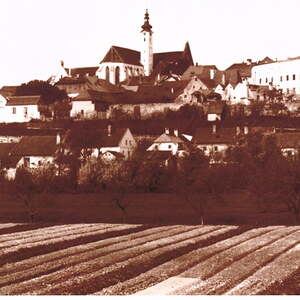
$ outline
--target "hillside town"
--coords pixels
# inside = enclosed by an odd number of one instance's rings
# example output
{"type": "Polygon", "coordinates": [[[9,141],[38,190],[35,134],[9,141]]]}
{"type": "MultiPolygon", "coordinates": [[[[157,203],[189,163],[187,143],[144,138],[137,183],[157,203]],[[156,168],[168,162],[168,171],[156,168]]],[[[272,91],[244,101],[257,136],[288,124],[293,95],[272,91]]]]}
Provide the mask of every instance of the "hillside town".
{"type": "Polygon", "coordinates": [[[211,163],[221,163],[228,149],[238,144],[242,136],[257,132],[265,136],[271,135],[275,137],[279,147],[285,156],[293,156],[297,154],[300,141],[300,129],[287,126],[270,126],[252,125],[242,121],[248,118],[273,117],[297,118],[300,113],[300,56],[283,60],[276,60],[266,57],[258,61],[247,59],[243,62],[234,63],[225,70],[220,70],[214,65],[201,65],[193,60],[192,50],[187,41],[183,46],[181,51],[155,53],[153,46],[154,35],[148,10],[146,10],[141,28],[142,49],[135,50],[112,45],[97,67],[66,67],[61,60],[57,72],[45,82],[34,80],[20,86],[3,86],[0,90],[0,167],[7,178],[14,180],[17,168],[37,169],[49,164],[56,164],[58,153],[72,151],[65,141],[77,130],[81,161],[86,163],[85,151],[92,158],[100,158],[105,161],[116,161],[130,159],[138,146],[143,143],[147,158],[158,157],[166,167],[172,159],[186,156],[194,148],[200,149],[209,158],[211,163]],[[204,127],[182,126],[180,117],[185,112],[192,112],[194,116],[205,123],[204,127]],[[160,125],[158,130],[140,130],[138,123],[155,119],[160,125]],[[86,124],[87,128],[78,130],[68,125],[54,128],[51,123],[58,120],[70,121],[68,124],[86,124]],[[84,138],[80,130],[88,131],[89,121],[100,126],[87,135],[90,140],[82,142],[84,138]],[[171,115],[177,120],[177,126],[167,124],[161,121],[171,115]],[[229,126],[224,126],[226,121],[234,118],[242,122],[229,126]],[[119,121],[135,122],[133,127],[114,124],[119,121]]]}

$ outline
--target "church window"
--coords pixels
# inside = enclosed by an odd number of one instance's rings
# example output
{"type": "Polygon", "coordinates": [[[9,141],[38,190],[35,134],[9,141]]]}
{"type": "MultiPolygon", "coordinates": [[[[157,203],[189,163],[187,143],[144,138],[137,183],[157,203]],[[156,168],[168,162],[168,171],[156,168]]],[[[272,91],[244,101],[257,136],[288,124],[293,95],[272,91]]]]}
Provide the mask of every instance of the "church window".
{"type": "Polygon", "coordinates": [[[293,80],[296,80],[296,76],[297,75],[293,74],[293,80]]]}
{"type": "Polygon", "coordinates": [[[120,81],[120,68],[118,65],[115,70],[115,84],[118,84],[120,81]]]}
{"type": "Polygon", "coordinates": [[[109,83],[110,79],[110,75],[109,68],[107,65],[106,70],[106,81],[108,81],[109,83]]]}

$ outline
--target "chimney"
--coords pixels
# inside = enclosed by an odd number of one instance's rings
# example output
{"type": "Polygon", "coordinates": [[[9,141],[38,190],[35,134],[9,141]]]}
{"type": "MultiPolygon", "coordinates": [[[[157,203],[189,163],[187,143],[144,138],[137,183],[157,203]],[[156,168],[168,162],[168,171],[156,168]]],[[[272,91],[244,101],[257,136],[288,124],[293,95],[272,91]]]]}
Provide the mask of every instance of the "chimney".
{"type": "Polygon", "coordinates": [[[215,124],[213,124],[212,127],[212,133],[215,134],[216,134],[217,129],[217,125],[215,124]]]}
{"type": "Polygon", "coordinates": [[[241,131],[239,126],[237,126],[236,129],[236,135],[240,135],[241,131]]]}
{"type": "Polygon", "coordinates": [[[111,136],[111,132],[112,128],[111,125],[108,125],[107,132],[108,130],[108,136],[111,136]]]}
{"type": "Polygon", "coordinates": [[[165,128],[165,134],[169,135],[169,129],[167,128],[165,128]]]}
{"type": "Polygon", "coordinates": [[[174,129],[174,135],[178,137],[178,129],[174,129]]]}
{"type": "Polygon", "coordinates": [[[61,138],[60,133],[57,133],[56,138],[56,145],[59,145],[61,142],[61,138]]]}
{"type": "Polygon", "coordinates": [[[246,136],[249,132],[249,130],[248,126],[244,126],[244,133],[246,136]]]}

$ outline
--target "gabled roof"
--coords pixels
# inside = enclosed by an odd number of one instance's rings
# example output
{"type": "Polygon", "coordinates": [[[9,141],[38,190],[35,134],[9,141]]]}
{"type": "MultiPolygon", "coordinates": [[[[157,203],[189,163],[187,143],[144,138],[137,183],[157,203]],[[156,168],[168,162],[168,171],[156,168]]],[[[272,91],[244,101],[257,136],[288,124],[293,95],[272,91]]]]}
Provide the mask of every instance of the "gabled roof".
{"type": "Polygon", "coordinates": [[[216,129],[216,133],[214,133],[212,128],[210,127],[208,128],[197,128],[195,132],[194,136],[192,140],[192,143],[199,145],[204,144],[233,144],[235,140],[236,132],[236,128],[218,128],[216,129]]]}
{"type": "Polygon", "coordinates": [[[55,153],[57,148],[56,140],[56,136],[26,136],[21,139],[19,143],[15,144],[15,146],[12,150],[11,152],[11,156],[39,156],[43,157],[48,156],[54,156],[55,153]]]}
{"type": "Polygon", "coordinates": [[[216,87],[217,85],[216,81],[212,79],[211,79],[201,78],[203,79],[199,79],[204,83],[202,84],[205,84],[208,89],[212,89],[216,87]]]}
{"type": "Polygon", "coordinates": [[[202,79],[203,78],[210,78],[210,70],[214,70],[216,71],[218,70],[215,65],[197,65],[195,66],[189,66],[189,67],[183,74],[181,78],[183,80],[188,80],[194,76],[196,76],[202,79]]]}
{"type": "Polygon", "coordinates": [[[37,95],[33,95],[31,96],[11,96],[7,97],[8,101],[6,105],[9,106],[27,105],[35,105],[39,104],[41,96],[37,95]]]}
{"type": "Polygon", "coordinates": [[[190,48],[189,43],[187,42],[183,51],[164,52],[160,53],[154,53],[153,58],[153,73],[154,75],[159,74],[167,74],[174,73],[172,74],[182,75],[188,67],[194,64],[190,48]]]}
{"type": "Polygon", "coordinates": [[[135,50],[130,49],[116,46],[112,46],[107,53],[103,59],[100,63],[109,62],[118,62],[135,65],[138,66],[142,66],[140,62],[140,52],[135,50]]]}
{"type": "Polygon", "coordinates": [[[69,68],[65,68],[66,72],[72,76],[70,77],[83,76],[95,76],[97,71],[99,67],[97,66],[95,67],[87,67],[69,68]]]}
{"type": "Polygon", "coordinates": [[[104,155],[106,153],[110,153],[118,159],[123,159],[125,157],[124,154],[121,153],[116,151],[106,151],[100,155],[104,155]]]}
{"type": "Polygon", "coordinates": [[[0,90],[0,94],[4,96],[12,96],[16,94],[16,89],[17,91],[18,86],[3,86],[0,90]]]}

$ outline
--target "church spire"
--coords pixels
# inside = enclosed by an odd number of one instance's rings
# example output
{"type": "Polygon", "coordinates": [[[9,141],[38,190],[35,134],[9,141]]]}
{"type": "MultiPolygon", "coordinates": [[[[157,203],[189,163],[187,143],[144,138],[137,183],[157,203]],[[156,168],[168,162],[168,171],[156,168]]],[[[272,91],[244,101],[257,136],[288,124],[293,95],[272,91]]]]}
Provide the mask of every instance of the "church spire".
{"type": "Polygon", "coordinates": [[[144,20],[144,24],[141,26],[143,30],[141,31],[152,32],[152,27],[149,22],[149,16],[148,9],[146,9],[144,20]]]}

